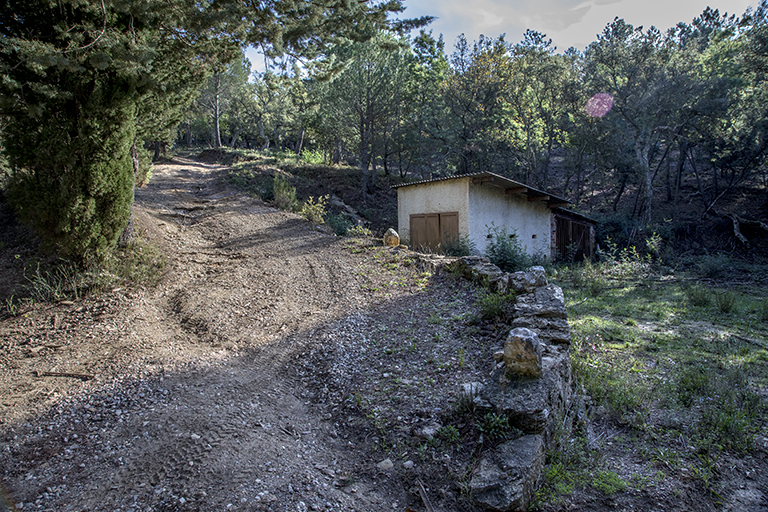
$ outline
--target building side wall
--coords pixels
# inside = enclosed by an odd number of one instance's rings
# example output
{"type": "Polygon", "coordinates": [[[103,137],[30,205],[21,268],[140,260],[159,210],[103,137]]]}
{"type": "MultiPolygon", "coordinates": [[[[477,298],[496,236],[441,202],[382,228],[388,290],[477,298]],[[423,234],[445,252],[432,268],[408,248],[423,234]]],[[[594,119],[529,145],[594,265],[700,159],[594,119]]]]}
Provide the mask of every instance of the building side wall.
{"type": "Polygon", "coordinates": [[[414,214],[458,212],[459,234],[463,237],[468,235],[468,191],[470,178],[408,186],[398,188],[398,233],[402,239],[410,241],[410,216],[414,214]]]}
{"type": "Polygon", "coordinates": [[[526,195],[506,195],[503,189],[489,184],[480,184],[469,187],[469,212],[468,219],[470,238],[474,243],[478,253],[484,253],[488,242],[488,228],[493,224],[499,227],[505,227],[510,234],[515,232],[522,248],[530,255],[540,254],[551,258],[551,211],[543,201],[529,201],[526,195]]]}

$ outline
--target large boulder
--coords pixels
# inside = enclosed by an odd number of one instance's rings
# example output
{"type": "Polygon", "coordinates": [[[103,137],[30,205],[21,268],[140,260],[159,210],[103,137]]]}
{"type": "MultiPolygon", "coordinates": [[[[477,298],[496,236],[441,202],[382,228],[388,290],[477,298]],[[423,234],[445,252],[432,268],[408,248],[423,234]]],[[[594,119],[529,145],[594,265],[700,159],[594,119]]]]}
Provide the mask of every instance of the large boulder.
{"type": "Polygon", "coordinates": [[[545,459],[545,445],[542,435],[527,435],[517,439],[506,442],[483,455],[470,481],[470,490],[473,500],[488,510],[506,512],[527,510],[530,502],[534,495],[545,459]]]}
{"type": "Polygon", "coordinates": [[[385,233],[383,237],[383,242],[385,246],[392,247],[397,247],[400,243],[400,239],[398,234],[393,228],[389,228],[385,233]]]}

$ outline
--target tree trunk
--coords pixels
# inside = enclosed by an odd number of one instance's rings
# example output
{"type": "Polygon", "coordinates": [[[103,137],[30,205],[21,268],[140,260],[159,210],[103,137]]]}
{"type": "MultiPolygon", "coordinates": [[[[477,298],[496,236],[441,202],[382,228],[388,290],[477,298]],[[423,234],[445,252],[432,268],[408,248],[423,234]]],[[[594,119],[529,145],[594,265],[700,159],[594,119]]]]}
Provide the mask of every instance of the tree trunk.
{"type": "Polygon", "coordinates": [[[303,124],[302,122],[302,124],[299,131],[298,140],[296,146],[296,154],[300,156],[303,148],[303,141],[305,132],[305,128],[303,124]]]}
{"type": "Polygon", "coordinates": [[[361,116],[360,123],[360,165],[362,173],[362,192],[364,197],[370,194],[371,185],[369,176],[370,156],[370,136],[368,124],[363,116],[361,116]]]}
{"type": "Polygon", "coordinates": [[[234,149],[237,145],[237,142],[242,132],[242,128],[238,127],[231,136],[229,141],[228,146],[234,149]]]}
{"type": "Polygon", "coordinates": [[[649,154],[650,148],[641,144],[639,137],[636,143],[636,155],[641,166],[643,174],[643,179],[642,186],[644,194],[645,218],[645,223],[649,226],[651,222],[653,191],[652,185],[653,179],[653,174],[650,167],[649,154]]]}
{"type": "Polygon", "coordinates": [[[684,139],[680,144],[678,154],[678,159],[676,172],[673,184],[673,191],[672,206],[673,204],[672,217],[673,220],[677,219],[678,205],[683,171],[687,155],[687,144],[684,139]]]}
{"type": "Polygon", "coordinates": [[[615,199],[613,203],[613,211],[616,212],[619,201],[625,189],[626,184],[629,177],[625,174],[623,177],[619,190],[615,199]]]}
{"type": "Polygon", "coordinates": [[[215,94],[213,109],[214,123],[214,139],[215,147],[219,148],[222,146],[220,130],[220,104],[219,95],[215,94]]]}
{"type": "Polygon", "coordinates": [[[259,123],[258,121],[259,129],[259,134],[262,139],[264,143],[262,147],[262,151],[265,151],[269,149],[270,141],[270,139],[266,136],[264,132],[264,128],[263,119],[259,117],[259,123]]]}

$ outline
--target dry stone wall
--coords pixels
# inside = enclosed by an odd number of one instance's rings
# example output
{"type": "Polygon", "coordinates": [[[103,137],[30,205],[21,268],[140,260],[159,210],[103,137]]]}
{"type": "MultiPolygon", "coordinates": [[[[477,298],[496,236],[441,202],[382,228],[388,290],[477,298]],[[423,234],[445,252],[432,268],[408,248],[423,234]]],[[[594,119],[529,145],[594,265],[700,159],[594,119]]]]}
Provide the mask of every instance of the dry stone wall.
{"type": "Polygon", "coordinates": [[[447,264],[447,268],[497,293],[515,292],[516,298],[511,330],[502,349],[496,353],[496,366],[487,381],[463,385],[477,406],[507,417],[510,424],[523,432],[523,436],[506,442],[484,453],[471,479],[470,486],[473,499],[487,510],[504,512],[526,510],[537,489],[543,469],[546,451],[557,443],[556,432],[562,426],[570,427],[576,413],[582,409],[574,392],[575,387],[570,361],[571,338],[562,290],[558,286],[548,283],[543,267],[532,267],[525,272],[505,273],[485,258],[474,256],[458,259],[447,264]]]}

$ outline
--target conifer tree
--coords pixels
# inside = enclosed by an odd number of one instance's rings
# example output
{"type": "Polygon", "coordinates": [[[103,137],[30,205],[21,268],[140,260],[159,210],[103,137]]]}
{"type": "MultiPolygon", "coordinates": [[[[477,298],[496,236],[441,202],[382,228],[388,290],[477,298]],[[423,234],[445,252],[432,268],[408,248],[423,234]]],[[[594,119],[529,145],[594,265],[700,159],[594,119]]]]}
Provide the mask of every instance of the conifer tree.
{"type": "Polygon", "coordinates": [[[91,3],[78,0],[3,0],[0,4],[0,114],[5,120],[2,145],[12,169],[7,193],[23,219],[30,223],[60,255],[77,260],[98,259],[110,252],[129,219],[135,168],[131,153],[139,136],[160,132],[178,118],[181,106],[207,77],[213,64],[231,61],[245,44],[260,44],[270,55],[284,52],[315,59],[328,43],[343,38],[365,39],[376,26],[407,29],[418,21],[387,22],[387,13],[403,11],[399,0],[378,5],[340,0],[270,0],[256,3],[231,0],[184,0],[169,2],[154,0],[103,0],[91,3]]]}

